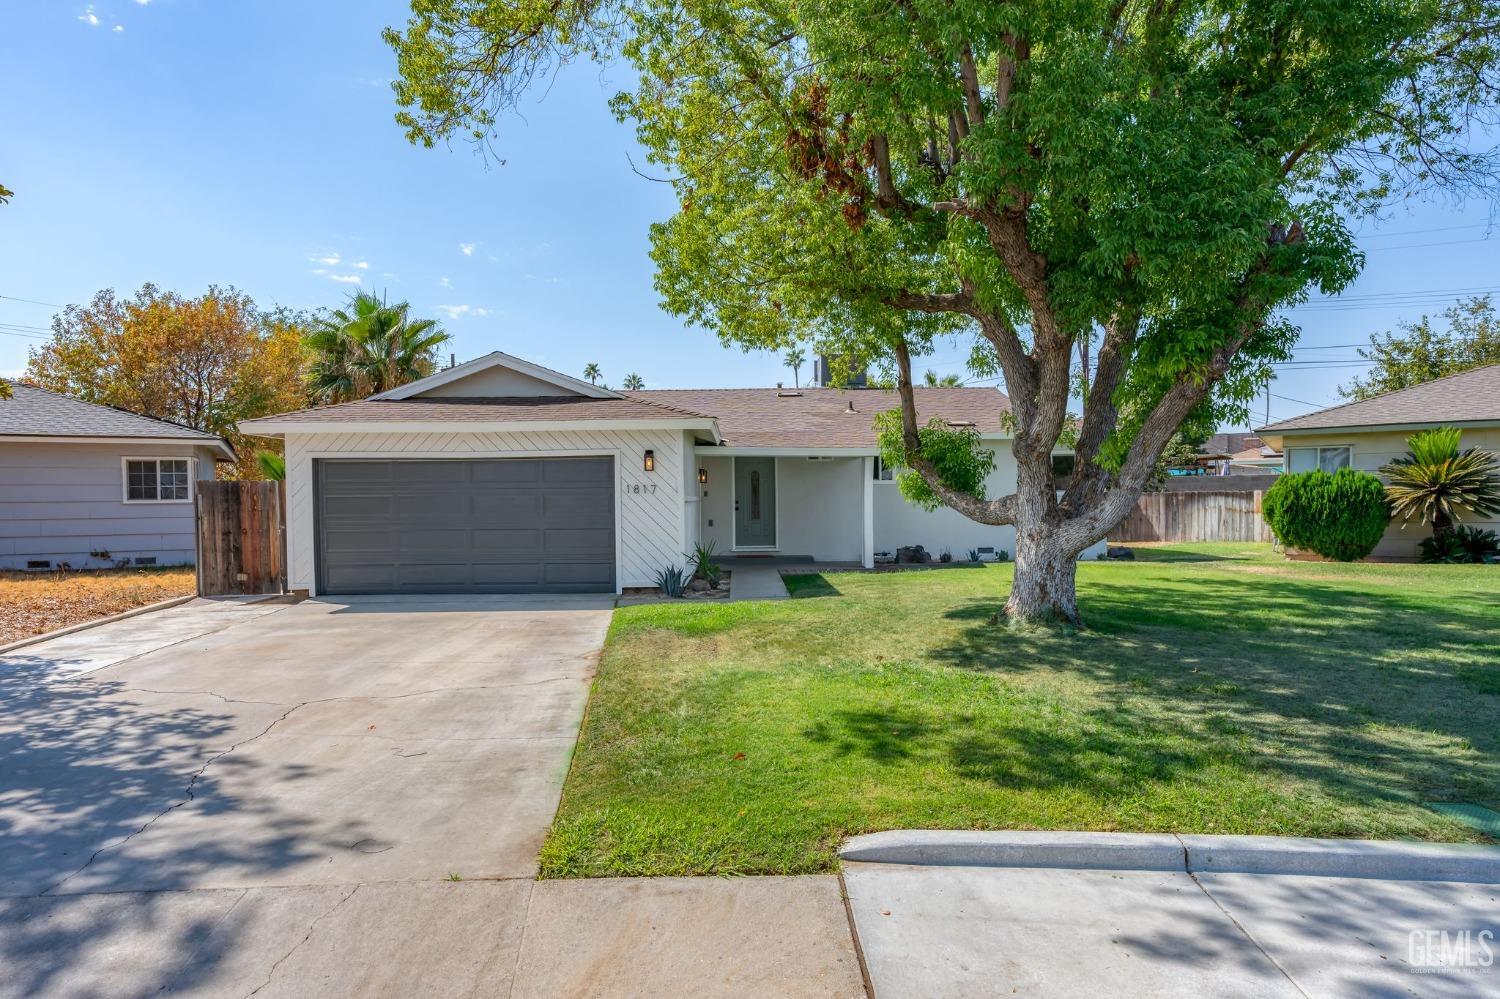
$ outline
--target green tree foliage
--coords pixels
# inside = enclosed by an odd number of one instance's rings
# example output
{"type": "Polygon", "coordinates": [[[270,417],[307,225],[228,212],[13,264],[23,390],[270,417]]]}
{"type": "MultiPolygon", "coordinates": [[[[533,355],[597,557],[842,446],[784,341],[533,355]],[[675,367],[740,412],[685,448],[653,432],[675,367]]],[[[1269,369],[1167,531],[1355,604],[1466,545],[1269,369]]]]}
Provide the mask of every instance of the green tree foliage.
{"type": "Polygon", "coordinates": [[[800,388],[800,367],[805,363],[806,357],[805,352],[800,348],[794,347],[786,352],[783,361],[785,366],[792,369],[794,376],[794,387],[800,388]]]}
{"type": "Polygon", "coordinates": [[[1008,608],[1015,617],[1076,617],[1072,560],[1129,512],[1176,428],[1187,416],[1236,423],[1299,332],[1279,314],[1312,291],[1338,292],[1362,264],[1345,219],[1431,185],[1464,192],[1494,188],[1493,159],[1470,129],[1493,120],[1500,0],[1192,0],[1164,5],[1143,0],[1021,0],[994,4],[870,3],[845,0],[560,0],[546,5],[495,0],[413,0],[409,24],[385,35],[398,54],[398,122],[422,145],[465,134],[487,142],[534,81],[570,58],[626,56],[636,84],[612,103],[671,181],[680,209],[650,232],[664,306],[740,348],[785,350],[795,342],[892,371],[901,390],[901,451],[934,496],[980,523],[1016,525],[1018,569],[1008,608]],[[1016,493],[982,499],[942,474],[915,407],[911,363],[949,335],[970,339],[976,364],[1002,373],[1015,415],[1016,493]],[[1093,341],[1074,473],[1059,496],[1050,463],[1067,415],[1076,346],[1093,341]]]}
{"type": "Polygon", "coordinates": [[[632,391],[637,391],[645,388],[645,384],[644,379],[638,374],[633,372],[627,374],[623,380],[622,386],[625,390],[632,391]]]}
{"type": "Polygon", "coordinates": [[[925,385],[929,387],[955,387],[964,385],[963,375],[956,373],[951,373],[940,376],[934,369],[929,369],[924,372],[923,378],[925,385]]]}
{"type": "Polygon", "coordinates": [[[270,450],[261,450],[255,453],[255,459],[261,473],[262,478],[272,481],[284,481],[286,473],[285,459],[283,455],[270,450]]]}
{"type": "Polygon", "coordinates": [[[2,184],[0,184],[0,205],[6,204],[14,196],[14,192],[6,187],[2,184]]]}
{"type": "Polygon", "coordinates": [[[313,399],[322,403],[350,401],[386,391],[428,375],[436,369],[437,350],[451,338],[433,319],[411,319],[407,302],[389,304],[370,292],[355,292],[346,307],[319,318],[304,341],[311,359],[307,385],[313,399]]]}
{"type": "Polygon", "coordinates": [[[1361,400],[1486,365],[1500,363],[1500,323],[1489,296],[1478,296],[1458,303],[1442,312],[1448,329],[1438,332],[1427,315],[1416,323],[1401,323],[1399,332],[1372,333],[1369,348],[1360,348],[1359,355],[1375,364],[1368,373],[1339,388],[1340,395],[1348,399],[1361,400]]]}
{"type": "Polygon", "coordinates": [[[1263,515],[1278,539],[1287,546],[1316,553],[1338,561],[1356,561],[1369,555],[1380,541],[1390,521],[1390,509],[1383,485],[1377,477],[1368,473],[1345,468],[1331,474],[1320,470],[1282,475],[1266,494],[1263,503],[1263,515]]]}
{"type": "Polygon", "coordinates": [[[1387,477],[1387,491],[1395,516],[1400,517],[1404,526],[1413,520],[1430,526],[1436,539],[1457,524],[1465,514],[1482,518],[1500,513],[1500,461],[1494,453],[1475,447],[1460,450],[1461,433],[1460,429],[1444,427],[1412,434],[1408,439],[1408,454],[1383,466],[1379,471],[1387,477]]]}
{"type": "Polygon", "coordinates": [[[602,377],[602,372],[598,364],[590,361],[585,367],[583,373],[584,377],[588,379],[591,384],[596,384],[599,378],[602,377]]]}

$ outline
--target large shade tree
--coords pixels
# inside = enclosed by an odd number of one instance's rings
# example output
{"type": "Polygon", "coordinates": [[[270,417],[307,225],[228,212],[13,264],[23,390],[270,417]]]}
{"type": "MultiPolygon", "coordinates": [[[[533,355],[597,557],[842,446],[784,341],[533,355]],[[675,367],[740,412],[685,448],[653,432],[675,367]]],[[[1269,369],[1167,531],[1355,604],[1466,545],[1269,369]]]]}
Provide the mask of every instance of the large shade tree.
{"type": "Polygon", "coordinates": [[[569,0],[521,5],[504,0],[413,0],[409,24],[386,34],[398,53],[397,118],[413,141],[430,145],[456,134],[493,143],[501,116],[559,62],[624,53],[637,70],[635,89],[614,101],[678,196],[680,210],[651,231],[658,287],[669,309],[713,330],[729,345],[785,349],[803,341],[824,354],[875,363],[895,375],[902,404],[886,441],[906,466],[902,490],[917,502],[944,503],[982,524],[1015,524],[1017,568],[1007,610],[1016,620],[1077,619],[1074,560],[1128,512],[1182,422],[1240,422],[1273,363],[1287,358],[1298,331],[1281,313],[1310,293],[1345,288],[1362,264],[1346,220],[1419,189],[1489,190],[1493,165],[1473,126],[1493,121],[1500,3],[1489,0],[755,0],[569,0]],[[912,361],[947,336],[973,339],[973,371],[1002,374],[1013,408],[1016,492],[988,497],[982,484],[993,459],[974,436],[925,422],[913,403],[912,361]],[[1050,454],[1070,425],[1078,460],[1059,491],[1050,454]]]}

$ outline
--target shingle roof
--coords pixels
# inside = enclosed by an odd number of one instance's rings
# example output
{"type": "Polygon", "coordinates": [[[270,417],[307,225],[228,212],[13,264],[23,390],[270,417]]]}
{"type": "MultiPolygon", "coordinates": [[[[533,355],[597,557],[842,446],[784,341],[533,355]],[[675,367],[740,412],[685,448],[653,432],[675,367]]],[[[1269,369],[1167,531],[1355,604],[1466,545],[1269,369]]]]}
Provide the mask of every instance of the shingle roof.
{"type": "MultiPolygon", "coordinates": [[[[796,395],[773,389],[664,389],[628,393],[628,397],[666,403],[716,417],[725,445],[748,447],[875,447],[878,441],[872,422],[877,412],[899,408],[899,398],[895,390],[804,388],[796,395]]],[[[913,390],[920,423],[936,418],[957,423],[972,423],[980,433],[1001,433],[1001,414],[1010,407],[1006,395],[993,388],[949,387],[918,387],[913,390]]]]}
{"type": "Polygon", "coordinates": [[[1347,403],[1262,427],[1258,433],[1278,433],[1301,430],[1455,423],[1500,422],[1500,363],[1462,372],[1364,400],[1347,403]]]}
{"type": "MultiPolygon", "coordinates": [[[[723,444],[746,447],[875,447],[874,414],[900,405],[894,390],[807,388],[798,393],[770,388],[764,389],[676,389],[629,392],[619,399],[596,399],[573,396],[494,398],[420,397],[401,400],[369,400],[326,406],[265,418],[278,424],[305,424],[311,431],[321,424],[356,422],[523,422],[606,419],[610,420],[708,418],[717,420],[723,444]]],[[[1000,433],[1002,412],[1010,407],[1006,396],[992,388],[915,388],[919,419],[940,418],[950,422],[973,424],[979,432],[1000,433]]],[[[248,421],[243,429],[254,434],[256,421],[248,421]]]]}
{"type": "Polygon", "coordinates": [[[0,436],[93,437],[176,439],[221,444],[220,438],[191,428],[114,408],[85,402],[26,384],[8,382],[12,390],[12,399],[0,401],[0,436]]]}

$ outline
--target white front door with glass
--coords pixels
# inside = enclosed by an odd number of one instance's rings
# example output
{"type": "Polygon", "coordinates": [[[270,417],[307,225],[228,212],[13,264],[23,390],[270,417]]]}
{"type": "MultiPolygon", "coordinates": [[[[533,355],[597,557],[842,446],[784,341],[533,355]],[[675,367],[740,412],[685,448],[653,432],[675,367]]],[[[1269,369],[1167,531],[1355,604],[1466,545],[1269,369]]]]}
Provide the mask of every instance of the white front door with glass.
{"type": "Polygon", "coordinates": [[[735,457],[734,462],[734,547],[738,549],[773,549],[777,546],[776,517],[776,459],[768,457],[735,457]]]}

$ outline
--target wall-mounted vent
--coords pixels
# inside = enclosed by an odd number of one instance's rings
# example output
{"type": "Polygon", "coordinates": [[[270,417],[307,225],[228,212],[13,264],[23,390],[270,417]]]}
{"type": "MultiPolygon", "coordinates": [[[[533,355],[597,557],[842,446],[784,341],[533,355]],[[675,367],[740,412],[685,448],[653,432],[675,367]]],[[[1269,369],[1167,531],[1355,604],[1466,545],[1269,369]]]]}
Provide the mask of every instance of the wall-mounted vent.
{"type": "Polygon", "coordinates": [[[153,566],[157,564],[157,558],[153,556],[138,556],[133,559],[134,566],[153,566]]]}
{"type": "Polygon", "coordinates": [[[28,560],[26,566],[28,570],[48,570],[52,568],[51,562],[47,560],[28,560]]]}
{"type": "Polygon", "coordinates": [[[807,460],[816,462],[825,461],[830,461],[835,460],[835,456],[816,455],[812,456],[807,456],[807,460]]]}

